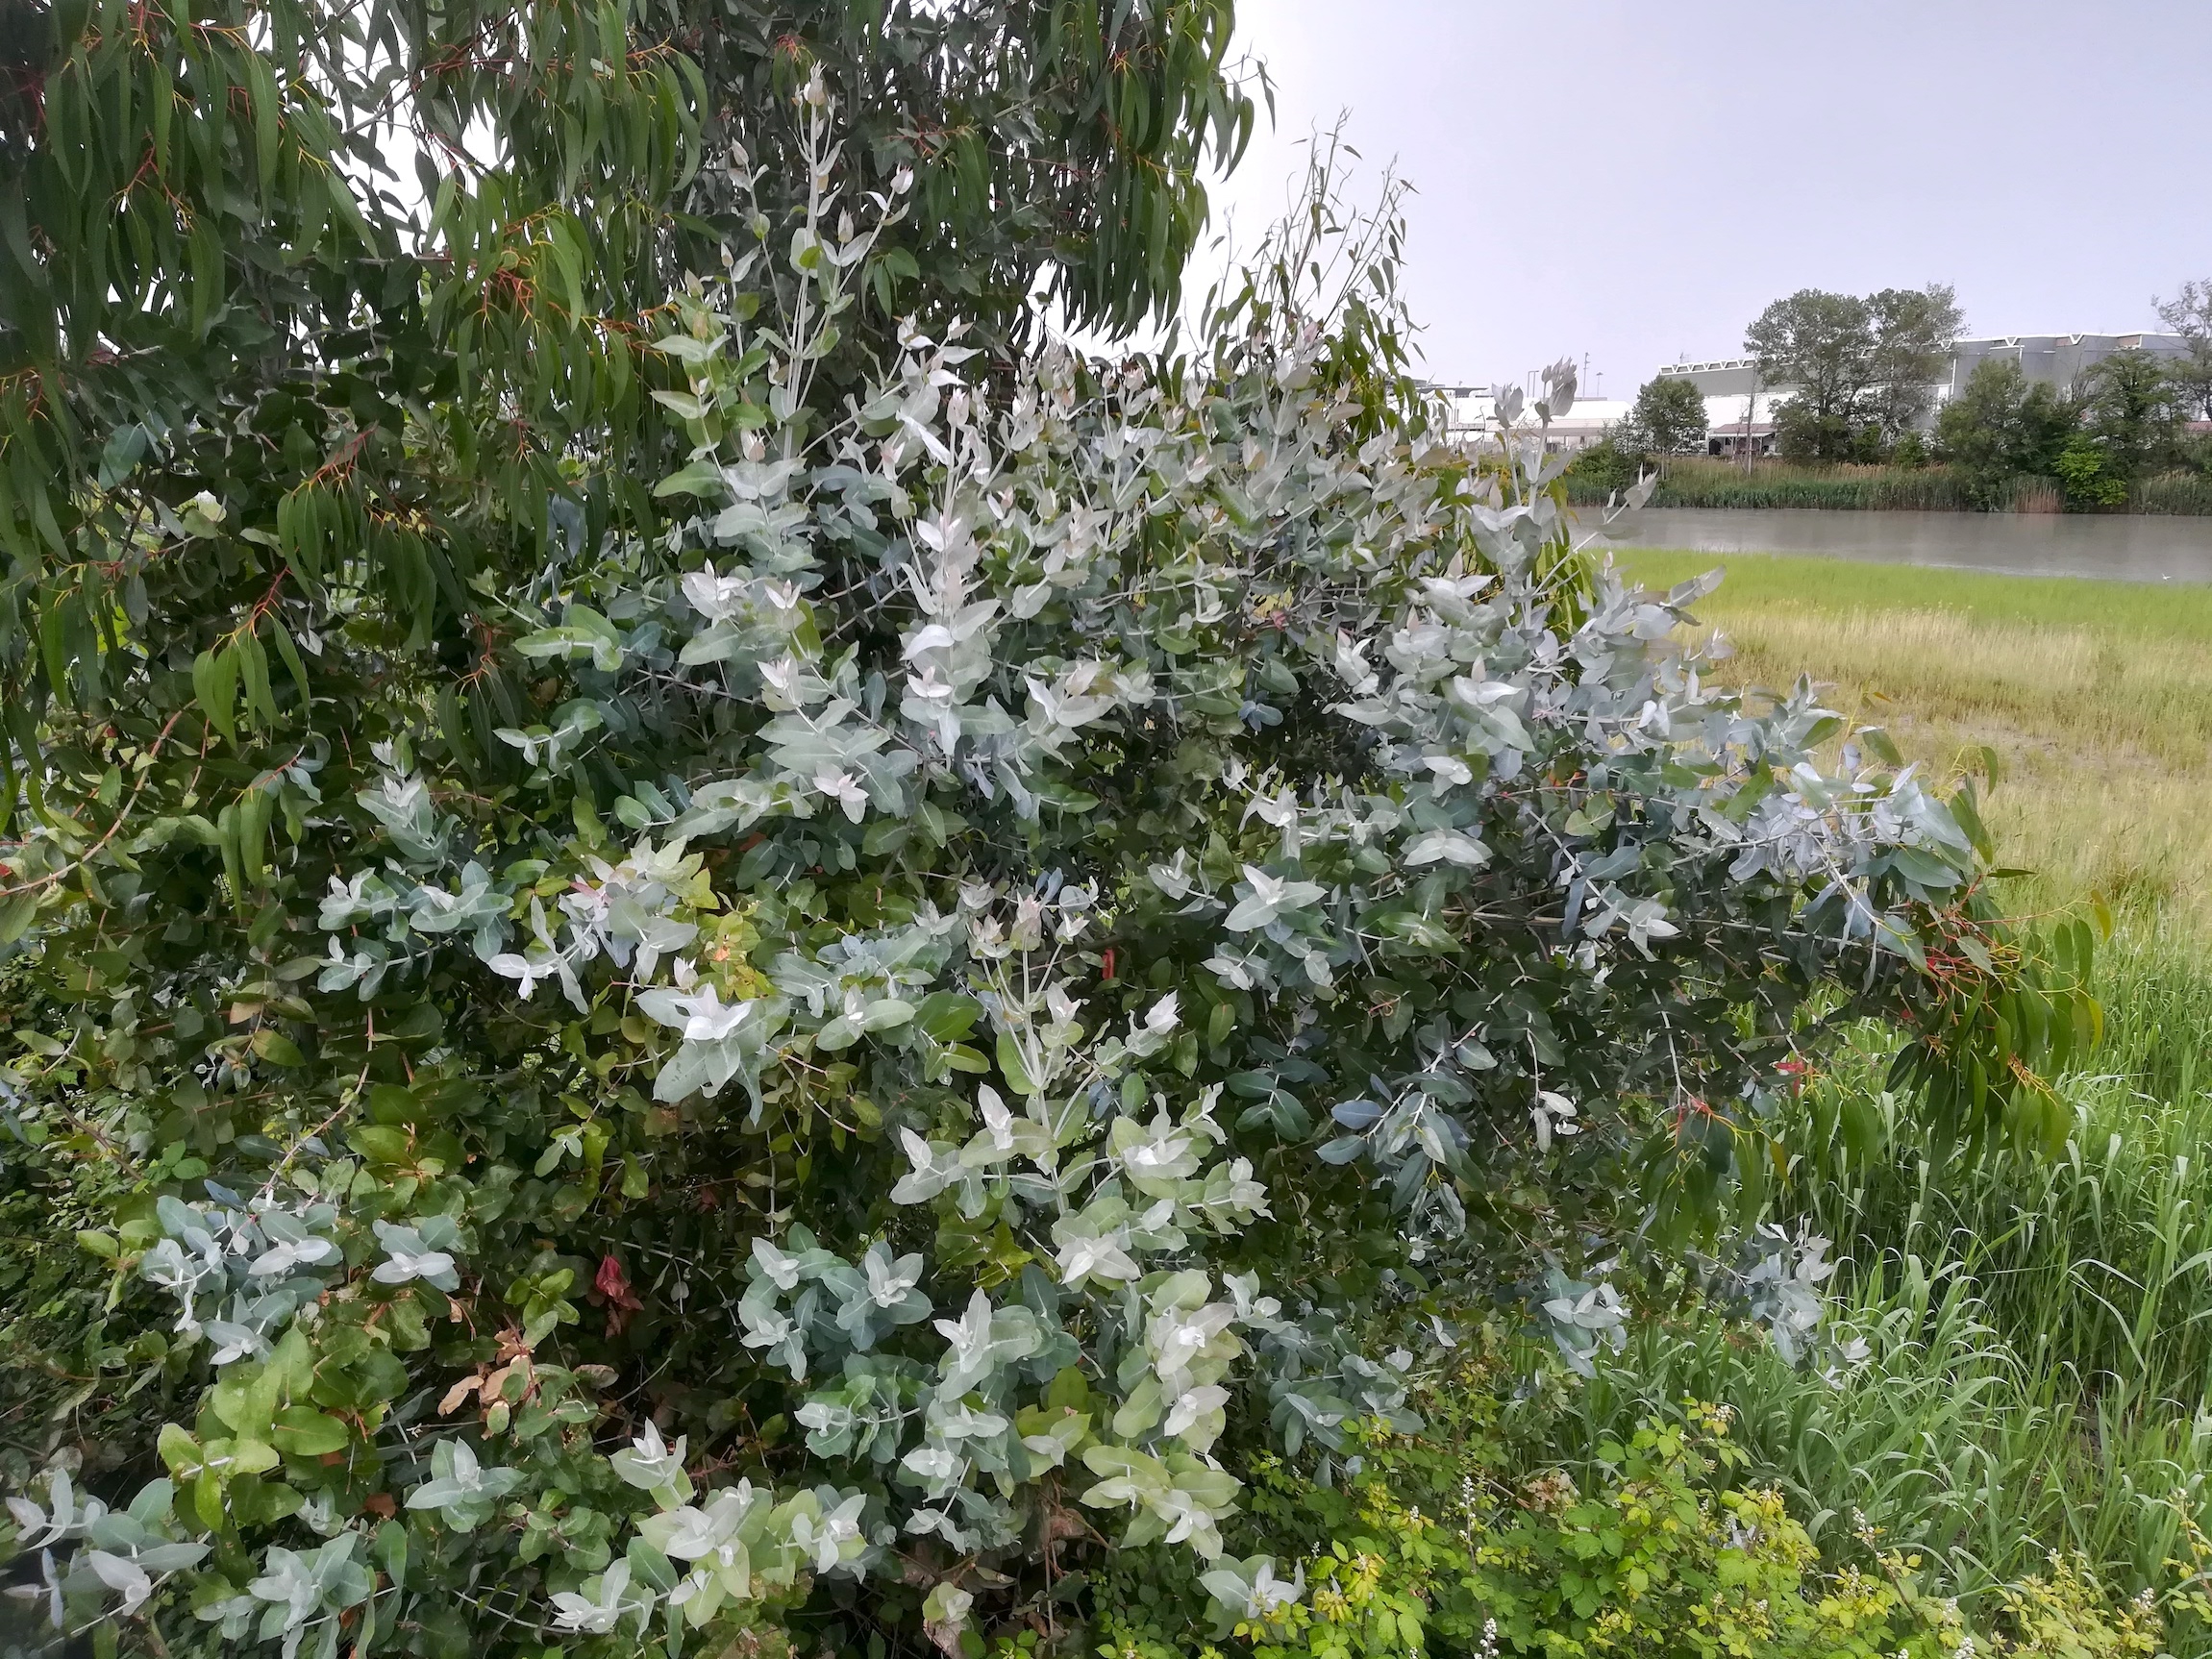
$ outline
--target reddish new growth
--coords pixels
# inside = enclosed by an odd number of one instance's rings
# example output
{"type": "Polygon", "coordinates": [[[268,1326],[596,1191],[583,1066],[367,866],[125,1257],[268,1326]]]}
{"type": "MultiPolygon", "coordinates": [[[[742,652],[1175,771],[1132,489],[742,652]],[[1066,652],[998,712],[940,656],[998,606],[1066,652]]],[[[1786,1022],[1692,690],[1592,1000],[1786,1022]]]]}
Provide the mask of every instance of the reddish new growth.
{"type": "Polygon", "coordinates": [[[621,1336],[633,1313],[642,1308],[642,1303],[633,1291],[622,1264],[617,1256],[609,1252],[603,1258],[594,1279],[593,1301],[604,1303],[607,1309],[607,1336],[611,1339],[621,1336]]]}

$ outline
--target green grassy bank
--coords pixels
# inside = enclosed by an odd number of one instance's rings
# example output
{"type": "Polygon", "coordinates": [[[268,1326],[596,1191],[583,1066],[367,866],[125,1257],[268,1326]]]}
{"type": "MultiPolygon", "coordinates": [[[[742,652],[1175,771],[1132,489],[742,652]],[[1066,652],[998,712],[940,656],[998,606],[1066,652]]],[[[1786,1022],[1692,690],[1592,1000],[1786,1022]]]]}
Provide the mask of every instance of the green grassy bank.
{"type": "MultiPolygon", "coordinates": [[[[1808,1087],[1799,1105],[1786,1214],[1838,1241],[1845,1319],[1870,1341],[1868,1364],[1831,1382],[1712,1325],[1647,1330],[1594,1392],[1590,1433],[1614,1433],[1655,1405],[1692,1396],[1731,1404],[1761,1472],[1789,1489],[1818,1538],[1837,1547],[1860,1527],[1929,1552],[1951,1589],[1970,1597],[2043,1564],[2053,1549],[2077,1554],[2111,1590],[2169,1597],[2168,1648],[2178,1655],[2212,1652],[2206,1625],[2177,1608],[2191,1543],[2185,1518],[2212,1518],[2212,923],[2204,877],[2212,848],[2212,590],[2017,579],[1809,559],[1738,558],[1699,617],[1737,645],[1728,671],[1757,684],[1801,665],[1829,683],[1832,706],[1886,721],[1905,751],[1940,774],[1983,744],[2002,756],[2007,775],[1991,806],[2009,859],[2036,872],[2015,883],[2020,907],[2054,909],[2102,898],[2119,919],[2098,980],[2108,1022],[2100,1047],[2058,1086],[2075,1123],[2061,1157],[1928,1161],[1909,1150],[1898,1102],[1880,1089],[1886,1039],[1869,1032],[1808,1087]]],[[[1709,556],[1632,554],[1626,567],[1654,586],[1711,566],[1709,556]]]]}
{"type": "Polygon", "coordinates": [[[1728,576],[1697,613],[1736,650],[1727,671],[1752,683],[1774,685],[1809,671],[1840,710],[1887,725],[1904,753],[1944,776],[1980,748],[1996,751],[2004,780],[1987,805],[2010,862],[2038,872],[2022,895],[2038,905],[2099,894],[2147,927],[2212,938],[2212,588],[2002,577],[1869,562],[1637,552],[1618,557],[1634,578],[1659,587],[1721,564],[1728,576]]]}

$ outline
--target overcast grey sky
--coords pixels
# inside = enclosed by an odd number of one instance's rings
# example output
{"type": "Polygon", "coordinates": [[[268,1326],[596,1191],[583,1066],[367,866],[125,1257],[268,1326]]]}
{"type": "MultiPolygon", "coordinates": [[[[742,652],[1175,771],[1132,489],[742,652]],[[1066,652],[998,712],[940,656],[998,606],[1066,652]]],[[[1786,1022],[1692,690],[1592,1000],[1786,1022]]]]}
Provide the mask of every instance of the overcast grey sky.
{"type": "Polygon", "coordinates": [[[1280,212],[1300,139],[1345,109],[1352,139],[1374,165],[1394,159],[1412,183],[1409,291],[1433,378],[1476,382],[1513,377],[1560,355],[1589,353],[1607,397],[1625,395],[1676,354],[1727,355],[1766,301],[1803,286],[1860,291],[1943,281],[1954,284],[1972,334],[2155,328],[2150,297],[2212,273],[2212,0],[1769,0],[1760,5],[1640,0],[1241,0],[1238,29],[1277,81],[1277,121],[1216,197],[1245,239],[1280,212]]]}

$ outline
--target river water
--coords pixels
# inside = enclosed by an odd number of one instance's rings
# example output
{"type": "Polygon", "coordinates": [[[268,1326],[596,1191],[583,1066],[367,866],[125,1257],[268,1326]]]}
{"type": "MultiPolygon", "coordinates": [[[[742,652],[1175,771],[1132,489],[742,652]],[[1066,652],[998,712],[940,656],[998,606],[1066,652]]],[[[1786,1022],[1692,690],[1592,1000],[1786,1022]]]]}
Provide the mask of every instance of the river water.
{"type": "MultiPolygon", "coordinates": [[[[2017,575],[2212,583],[2212,517],[1779,509],[1646,508],[1616,525],[1615,545],[1678,549],[1727,555],[1757,554],[1798,555],[1928,565],[2017,575]]],[[[1597,527],[1597,508],[1577,509],[1583,535],[1597,527]]]]}

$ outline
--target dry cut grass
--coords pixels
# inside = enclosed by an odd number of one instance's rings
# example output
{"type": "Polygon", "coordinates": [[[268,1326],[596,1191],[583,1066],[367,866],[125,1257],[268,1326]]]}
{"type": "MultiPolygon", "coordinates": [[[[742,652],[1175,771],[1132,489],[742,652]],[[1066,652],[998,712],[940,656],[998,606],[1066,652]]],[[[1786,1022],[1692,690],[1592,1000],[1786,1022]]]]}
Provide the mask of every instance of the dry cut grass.
{"type": "Polygon", "coordinates": [[[1809,672],[1838,709],[1888,728],[1901,748],[1940,774],[1953,773],[1984,745],[2001,757],[2005,780],[1986,806],[2007,861],[2038,872],[2024,899],[2063,903],[2093,893],[2123,908],[2149,912],[2198,939],[2212,938],[2212,589],[1979,575],[1848,561],[1633,552],[1620,560],[1631,577],[1660,588],[1724,561],[1728,580],[1696,609],[1702,624],[1724,634],[1737,651],[1725,671],[1743,683],[1779,687],[1809,672]]]}

